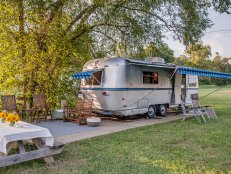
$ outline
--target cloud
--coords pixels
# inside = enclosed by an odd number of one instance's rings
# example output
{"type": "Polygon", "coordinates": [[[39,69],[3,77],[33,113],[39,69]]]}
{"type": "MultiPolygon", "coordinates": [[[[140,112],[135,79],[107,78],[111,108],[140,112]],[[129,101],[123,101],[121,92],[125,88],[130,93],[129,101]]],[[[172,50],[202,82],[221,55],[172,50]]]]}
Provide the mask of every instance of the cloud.
{"type": "Polygon", "coordinates": [[[178,56],[183,54],[185,49],[185,46],[178,41],[176,40],[174,40],[170,37],[165,38],[164,40],[168,45],[174,52],[174,55],[178,57],[178,56]]]}
{"type": "Polygon", "coordinates": [[[202,40],[204,44],[207,44],[211,46],[211,49],[214,57],[215,53],[215,52],[219,52],[221,56],[226,57],[231,57],[231,40],[228,38],[231,38],[231,34],[223,33],[211,33],[213,34],[208,35],[210,34],[205,35],[202,40]]]}
{"type": "MultiPolygon", "coordinates": [[[[202,37],[202,42],[207,45],[211,46],[212,53],[214,57],[215,53],[215,52],[219,52],[221,56],[226,57],[231,57],[231,31],[222,32],[221,30],[231,29],[231,15],[224,14],[220,14],[211,9],[209,11],[209,16],[211,20],[212,20],[214,24],[211,28],[207,30],[203,38],[202,37]]],[[[169,45],[170,48],[174,50],[174,53],[176,57],[177,57],[185,52],[184,51],[185,47],[180,43],[178,41],[174,41],[171,37],[167,36],[169,37],[164,41],[169,45]]]]}

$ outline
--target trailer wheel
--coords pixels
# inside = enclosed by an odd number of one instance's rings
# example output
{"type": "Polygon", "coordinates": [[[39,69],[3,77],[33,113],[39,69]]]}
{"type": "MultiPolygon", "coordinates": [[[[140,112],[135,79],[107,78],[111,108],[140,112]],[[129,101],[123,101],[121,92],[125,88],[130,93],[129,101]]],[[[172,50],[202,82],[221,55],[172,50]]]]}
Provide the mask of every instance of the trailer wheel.
{"type": "Polygon", "coordinates": [[[158,106],[158,114],[161,116],[166,116],[167,113],[167,109],[166,105],[161,104],[161,105],[158,106]]]}
{"type": "Polygon", "coordinates": [[[147,116],[149,118],[155,118],[156,116],[156,107],[152,105],[150,105],[148,109],[147,116]]]}

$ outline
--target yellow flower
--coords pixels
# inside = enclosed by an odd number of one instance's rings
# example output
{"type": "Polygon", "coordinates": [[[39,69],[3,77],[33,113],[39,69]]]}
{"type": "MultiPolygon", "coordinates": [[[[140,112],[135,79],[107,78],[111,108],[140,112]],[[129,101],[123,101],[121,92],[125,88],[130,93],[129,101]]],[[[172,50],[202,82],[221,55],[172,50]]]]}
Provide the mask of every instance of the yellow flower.
{"type": "Polygon", "coordinates": [[[18,115],[16,118],[16,122],[18,122],[20,119],[18,115]]]}
{"type": "Polygon", "coordinates": [[[6,117],[6,122],[11,122],[11,116],[7,116],[9,117],[6,117]]]}
{"type": "Polygon", "coordinates": [[[9,113],[7,117],[6,118],[6,122],[18,122],[20,119],[19,115],[15,114],[9,113]]]}
{"type": "Polygon", "coordinates": [[[7,113],[3,112],[0,113],[0,118],[5,119],[7,117],[7,113]]]}
{"type": "Polygon", "coordinates": [[[12,113],[8,113],[8,116],[12,117],[10,116],[14,115],[12,113]]]}
{"type": "Polygon", "coordinates": [[[11,120],[12,118],[12,122],[15,122],[16,120],[16,115],[12,115],[11,120]]]}

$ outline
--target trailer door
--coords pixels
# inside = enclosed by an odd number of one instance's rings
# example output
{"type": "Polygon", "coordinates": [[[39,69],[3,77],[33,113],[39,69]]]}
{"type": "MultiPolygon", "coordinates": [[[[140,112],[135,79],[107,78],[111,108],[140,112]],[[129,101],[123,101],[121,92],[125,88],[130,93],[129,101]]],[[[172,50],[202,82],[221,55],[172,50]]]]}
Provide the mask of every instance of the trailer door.
{"type": "Polygon", "coordinates": [[[186,78],[186,93],[185,104],[191,105],[192,104],[191,95],[192,94],[198,93],[198,76],[192,75],[187,75],[186,78]]]}

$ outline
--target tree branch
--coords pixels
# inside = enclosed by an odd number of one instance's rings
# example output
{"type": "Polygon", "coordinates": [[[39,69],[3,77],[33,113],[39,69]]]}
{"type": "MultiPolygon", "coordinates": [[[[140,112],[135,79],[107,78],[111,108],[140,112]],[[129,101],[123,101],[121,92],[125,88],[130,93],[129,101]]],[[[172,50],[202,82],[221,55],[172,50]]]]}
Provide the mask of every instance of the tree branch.
{"type": "MultiPolygon", "coordinates": [[[[94,4],[90,6],[88,6],[81,11],[73,20],[66,29],[63,34],[64,37],[71,29],[76,23],[77,22],[82,18],[82,22],[84,22],[95,10],[101,6],[100,4],[94,4]]],[[[117,4],[113,5],[114,7],[113,11],[112,9],[112,14],[115,13],[116,10],[122,5],[128,1],[126,0],[122,0],[124,1],[119,1],[117,4]]]]}
{"type": "Polygon", "coordinates": [[[21,45],[20,47],[22,52],[21,55],[23,59],[26,53],[26,49],[24,37],[25,33],[25,27],[24,12],[24,4],[23,0],[19,0],[18,3],[19,19],[18,17],[19,23],[19,38],[20,36],[19,40],[21,41],[21,45]]]}
{"type": "Polygon", "coordinates": [[[132,8],[125,6],[121,6],[122,8],[133,11],[137,11],[141,12],[146,13],[155,17],[162,22],[163,22],[166,27],[170,30],[171,30],[171,26],[162,18],[158,15],[146,10],[136,8],[132,8]]]}
{"type": "Polygon", "coordinates": [[[98,23],[100,24],[96,24],[92,26],[91,26],[88,28],[82,28],[84,29],[75,36],[71,38],[71,42],[72,42],[76,39],[83,35],[84,34],[93,30],[94,28],[102,26],[116,27],[120,28],[125,27],[130,27],[126,25],[120,25],[112,24],[102,23],[98,23]]]}
{"type": "Polygon", "coordinates": [[[112,37],[101,31],[97,30],[93,30],[93,32],[95,32],[101,34],[105,36],[113,42],[117,44],[117,40],[116,42],[112,37]]]}
{"type": "Polygon", "coordinates": [[[94,11],[95,10],[100,6],[95,4],[91,6],[88,6],[81,11],[73,20],[66,29],[63,34],[64,37],[71,29],[75,24],[77,22],[86,14],[88,13],[88,15],[84,17],[86,18],[91,15],[94,11]]]}
{"type": "Polygon", "coordinates": [[[60,8],[62,8],[65,3],[66,0],[57,0],[54,5],[54,7],[50,14],[50,15],[47,21],[45,22],[48,24],[50,24],[52,22],[60,8]]]}

